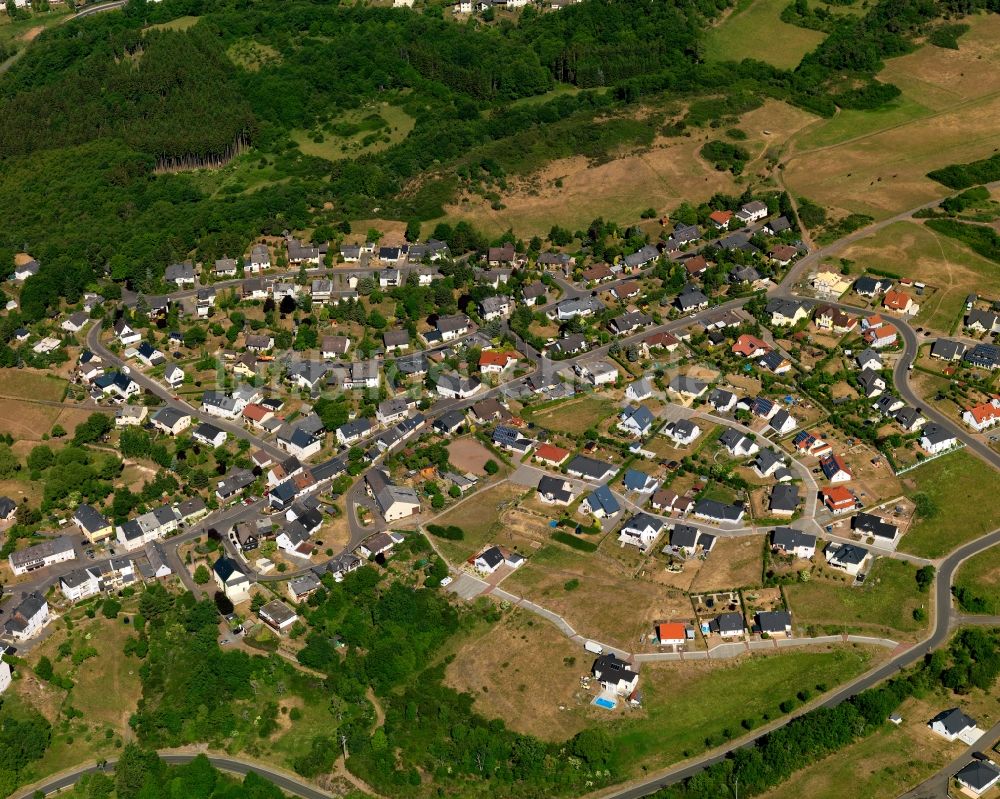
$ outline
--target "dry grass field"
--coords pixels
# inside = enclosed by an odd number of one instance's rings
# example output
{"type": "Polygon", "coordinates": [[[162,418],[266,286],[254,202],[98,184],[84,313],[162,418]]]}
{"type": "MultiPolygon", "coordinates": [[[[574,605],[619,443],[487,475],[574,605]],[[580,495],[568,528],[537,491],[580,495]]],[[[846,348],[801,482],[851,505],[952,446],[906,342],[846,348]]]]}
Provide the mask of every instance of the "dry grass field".
{"type": "Polygon", "coordinates": [[[632,578],[618,562],[600,553],[582,553],[555,545],[549,545],[542,548],[524,565],[504,581],[503,587],[512,593],[536,602],[561,615],[582,635],[622,647],[633,648],[643,636],[651,632],[656,621],[678,617],[688,618],[692,615],[690,603],[680,591],[666,589],[653,583],[632,578]],[[575,586],[567,590],[566,584],[576,580],[575,586]]]}
{"type": "Polygon", "coordinates": [[[486,462],[494,458],[493,454],[480,442],[475,438],[470,436],[452,441],[447,447],[449,454],[449,461],[461,474],[470,473],[480,476],[486,475],[484,467],[486,462]]]}
{"type": "Polygon", "coordinates": [[[480,492],[460,503],[435,520],[434,523],[443,526],[455,525],[463,529],[465,536],[463,540],[457,541],[434,538],[435,543],[450,560],[460,563],[478,552],[486,543],[495,540],[503,529],[501,515],[526,491],[523,487],[504,482],[480,492]]]}
{"type": "Polygon", "coordinates": [[[499,622],[465,642],[446,670],[446,683],[457,690],[467,692],[475,698],[475,710],[487,718],[502,718],[515,731],[540,737],[545,740],[566,740],[588,726],[588,717],[598,711],[586,705],[579,683],[579,676],[587,671],[592,656],[565,638],[554,626],[524,611],[514,609],[499,622]],[[545,675],[545,691],[535,691],[538,675],[545,675]]]}
{"type": "Polygon", "coordinates": [[[718,538],[713,549],[695,578],[691,586],[692,591],[700,592],[759,585],[762,577],[763,561],[763,535],[718,538]]]}
{"type": "Polygon", "coordinates": [[[945,334],[949,333],[963,311],[966,296],[973,292],[988,296],[1000,296],[1000,271],[994,263],[976,254],[959,242],[936,233],[919,222],[900,222],[885,227],[873,235],[860,240],[838,254],[863,266],[881,268],[927,283],[937,289],[931,297],[921,299],[921,308],[916,321],[945,334]]]}
{"type": "MultiPolygon", "coordinates": [[[[623,153],[615,159],[596,165],[583,156],[553,161],[538,172],[522,179],[507,179],[511,188],[501,199],[506,208],[495,210],[481,197],[464,197],[461,201],[446,208],[448,218],[455,221],[463,218],[489,233],[501,232],[512,226],[520,235],[546,234],[555,223],[576,231],[597,217],[619,220],[638,220],[642,211],[649,207],[666,212],[684,201],[701,202],[718,192],[738,193],[738,181],[729,172],[720,172],[700,157],[699,152],[707,140],[720,137],[718,130],[693,130],[691,137],[657,138],[649,149],[623,153]]],[[[745,174],[757,174],[763,171],[763,153],[782,145],[790,136],[814,120],[814,116],[780,102],[769,101],[762,107],[743,116],[738,126],[748,134],[748,139],[739,143],[754,155],[754,160],[746,165],[745,174]]]]}
{"type": "Polygon", "coordinates": [[[996,128],[1000,113],[1000,20],[994,14],[967,18],[972,29],[960,39],[958,52],[928,45],[909,55],[890,61],[881,77],[902,87],[904,95],[887,108],[876,112],[844,112],[829,120],[817,123],[797,137],[784,172],[785,183],[791,191],[840,212],[860,212],[881,219],[946,194],[946,189],[925,176],[928,171],[956,162],[966,162],[990,155],[997,146],[996,128]]]}

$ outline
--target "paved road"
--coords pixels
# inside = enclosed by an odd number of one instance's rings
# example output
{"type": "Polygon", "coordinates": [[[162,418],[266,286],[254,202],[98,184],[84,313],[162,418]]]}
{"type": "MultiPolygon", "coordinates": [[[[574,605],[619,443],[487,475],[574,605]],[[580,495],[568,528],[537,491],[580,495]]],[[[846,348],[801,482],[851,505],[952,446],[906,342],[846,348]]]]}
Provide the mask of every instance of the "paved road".
{"type": "Polygon", "coordinates": [[[1000,738],[1000,721],[989,730],[974,744],[966,748],[962,753],[940,769],[936,774],[929,778],[912,790],[901,795],[898,799],[946,799],[949,795],[948,788],[951,778],[959,771],[972,761],[974,753],[988,751],[1000,738]]]}
{"type": "MultiPolygon", "coordinates": [[[[933,592],[935,609],[933,629],[928,637],[853,681],[842,686],[810,707],[832,707],[892,676],[946,643],[951,633],[951,589],[955,573],[962,562],[974,555],[1000,543],[1000,530],[996,530],[957,549],[940,564],[933,592]]],[[[615,788],[599,794],[604,799],[637,799],[648,795],[663,787],[679,782],[698,773],[706,768],[727,758],[730,752],[750,745],[768,733],[784,725],[805,711],[800,711],[759,729],[735,743],[709,753],[693,761],[670,768],[641,782],[625,787],[615,788]]]]}
{"type": "MultiPolygon", "coordinates": [[[[307,799],[330,799],[330,794],[285,772],[257,763],[226,756],[219,756],[208,754],[207,756],[212,765],[223,771],[243,775],[254,772],[270,781],[287,793],[307,799]]],[[[74,785],[84,775],[103,770],[92,764],[60,775],[46,782],[40,783],[13,795],[13,799],[31,799],[39,790],[46,796],[74,785]]],[[[197,754],[181,754],[164,752],[159,755],[164,761],[172,765],[181,765],[194,760],[197,754]]],[[[117,760],[108,760],[108,768],[113,767],[117,760]]]]}
{"type": "Polygon", "coordinates": [[[142,388],[162,399],[167,406],[176,408],[190,414],[201,421],[210,423],[236,437],[244,439],[266,452],[274,459],[283,460],[289,455],[276,445],[248,431],[242,424],[211,415],[179,398],[161,383],[145,374],[135,366],[127,363],[104,345],[101,340],[102,320],[96,320],[87,333],[87,347],[106,363],[121,368],[126,366],[129,370],[129,377],[142,388]]]}

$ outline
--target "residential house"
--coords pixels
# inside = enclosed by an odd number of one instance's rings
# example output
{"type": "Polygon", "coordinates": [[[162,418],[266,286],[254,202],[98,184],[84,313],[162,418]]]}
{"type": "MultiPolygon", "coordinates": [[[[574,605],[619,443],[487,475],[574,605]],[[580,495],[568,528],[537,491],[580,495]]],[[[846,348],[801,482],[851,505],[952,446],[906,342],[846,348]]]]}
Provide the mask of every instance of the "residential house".
{"type": "Polygon", "coordinates": [[[847,487],[839,486],[825,487],[820,490],[821,497],[826,507],[834,514],[840,514],[854,510],[858,505],[858,500],[847,487]]]}
{"type": "Polygon", "coordinates": [[[257,612],[258,617],[278,634],[288,632],[298,619],[298,615],[281,600],[273,600],[261,606],[257,612]]]}
{"type": "Polygon", "coordinates": [[[740,210],[736,212],[735,216],[742,224],[747,225],[760,220],[766,218],[768,214],[768,206],[763,201],[755,200],[741,206],[740,210]]]}
{"type": "Polygon", "coordinates": [[[40,264],[34,259],[30,259],[22,263],[15,265],[14,272],[14,279],[18,282],[22,282],[26,280],[30,277],[38,275],[40,271],[40,264]]]}
{"type": "Polygon", "coordinates": [[[787,217],[782,215],[766,223],[762,228],[762,232],[769,236],[777,235],[786,231],[791,230],[791,223],[787,217]]]}
{"type": "Polygon", "coordinates": [[[243,572],[238,563],[233,559],[227,556],[221,556],[213,565],[213,576],[216,584],[229,600],[235,605],[248,600],[251,582],[247,574],[243,572]]]}
{"type": "Polygon", "coordinates": [[[810,559],[815,555],[816,541],[816,536],[788,527],[776,527],[772,533],[771,544],[773,550],[801,559],[810,559]]]}
{"type": "Polygon", "coordinates": [[[271,268],[271,260],[269,251],[267,246],[263,243],[254,245],[251,249],[249,258],[245,263],[244,270],[248,273],[259,273],[267,269],[271,268]]]}
{"type": "Polygon", "coordinates": [[[605,691],[621,696],[631,696],[635,690],[638,684],[639,675],[630,669],[630,664],[620,659],[611,652],[598,657],[592,666],[592,675],[605,691]]]}
{"type": "Polygon", "coordinates": [[[960,341],[940,338],[933,343],[929,356],[950,362],[960,360],[966,351],[966,345],[960,341]]]}
{"type": "Polygon", "coordinates": [[[627,521],[620,530],[618,538],[620,542],[635,546],[642,550],[648,549],[663,532],[665,525],[665,521],[646,513],[639,513],[627,521]]]}
{"type": "Polygon", "coordinates": [[[190,414],[169,406],[166,406],[157,411],[150,419],[154,427],[169,435],[177,435],[192,424],[192,418],[190,414]]]}
{"type": "Polygon", "coordinates": [[[708,383],[685,375],[679,375],[672,378],[668,384],[668,392],[679,396],[683,398],[695,399],[702,396],[708,389],[708,383]]]}
{"type": "Polygon", "coordinates": [[[505,372],[517,362],[517,357],[507,352],[502,352],[491,350],[485,350],[481,352],[479,362],[479,369],[481,374],[501,374],[505,372]]]}
{"type": "Polygon", "coordinates": [[[572,503],[575,497],[571,484],[562,478],[548,475],[543,475],[539,480],[537,487],[537,495],[540,501],[546,504],[552,504],[566,506],[572,503]]]}
{"type": "Polygon", "coordinates": [[[687,313],[702,310],[708,307],[710,301],[703,291],[693,284],[687,284],[677,296],[675,299],[675,304],[681,313],[687,313]]]}
{"type": "Polygon", "coordinates": [[[982,333],[991,333],[1000,332],[1000,316],[996,312],[972,308],[965,317],[965,327],[971,330],[982,333]]]}
{"type": "Polygon", "coordinates": [[[80,504],[75,511],[73,519],[88,540],[92,544],[111,537],[114,533],[113,524],[95,508],[87,504],[80,504]]]}
{"type": "Polygon", "coordinates": [[[4,625],[4,633],[16,641],[23,641],[29,639],[41,631],[49,619],[49,607],[47,601],[43,595],[34,591],[30,593],[22,593],[18,604],[9,611],[9,615],[4,625]]]}
{"type": "Polygon", "coordinates": [[[241,414],[247,403],[239,399],[214,390],[207,390],[203,393],[201,406],[203,411],[211,415],[231,420],[236,418],[241,414]]]}
{"type": "Polygon", "coordinates": [[[769,636],[781,635],[790,637],[792,632],[792,620],[791,613],[785,609],[778,611],[758,611],[755,615],[756,625],[760,632],[769,636]]]}
{"type": "Polygon", "coordinates": [[[981,737],[982,733],[978,726],[976,721],[957,708],[951,708],[940,713],[928,722],[928,726],[934,732],[949,741],[959,740],[969,745],[973,744],[981,737]]]}
{"type": "Polygon", "coordinates": [[[1000,398],[994,397],[989,401],[966,408],[962,417],[965,423],[978,432],[982,432],[996,424],[1000,419],[1000,398]]]}
{"type": "Polygon", "coordinates": [[[217,482],[216,496],[220,500],[226,501],[232,498],[249,486],[255,481],[255,477],[250,470],[236,468],[223,479],[217,482]]]}
{"type": "Polygon", "coordinates": [[[122,346],[129,347],[136,345],[142,340],[141,334],[132,328],[123,320],[120,320],[113,325],[114,332],[122,346]]]}
{"type": "Polygon", "coordinates": [[[638,311],[632,311],[613,318],[609,323],[609,328],[611,332],[617,335],[625,335],[633,333],[653,323],[653,319],[648,315],[638,311]]]}
{"type": "Polygon", "coordinates": [[[436,380],[436,391],[441,396],[453,399],[465,399],[472,396],[479,391],[482,385],[476,377],[462,377],[456,373],[439,374],[436,380]]]}
{"type": "Polygon", "coordinates": [[[651,411],[644,405],[637,406],[627,406],[620,412],[617,428],[626,434],[636,437],[645,437],[652,429],[655,419],[651,411]]]}
{"type": "Polygon", "coordinates": [[[831,453],[821,458],[819,464],[825,477],[832,483],[839,483],[849,481],[853,479],[853,474],[841,456],[831,452],[831,453]]]}
{"type": "Polygon", "coordinates": [[[365,479],[367,491],[375,501],[386,522],[396,521],[420,512],[420,503],[418,495],[411,487],[394,485],[386,473],[379,469],[372,469],[366,475],[365,479]]]}
{"type": "Polygon", "coordinates": [[[651,507],[658,512],[671,515],[688,513],[693,509],[694,501],[691,497],[686,495],[682,496],[675,491],[665,488],[661,488],[654,492],[651,501],[651,507]]]}
{"type": "Polygon", "coordinates": [[[897,340],[897,333],[895,328],[888,324],[882,324],[871,326],[864,330],[862,336],[865,342],[872,348],[879,349],[894,345],[897,340]]]}
{"type": "Polygon", "coordinates": [[[535,444],[533,440],[524,436],[517,428],[504,426],[498,426],[493,430],[492,437],[493,444],[499,448],[515,454],[521,457],[531,451],[535,444]]]}
{"type": "Polygon", "coordinates": [[[869,550],[853,544],[846,544],[828,543],[824,551],[824,555],[829,566],[845,572],[852,576],[857,576],[864,567],[870,556],[869,550]]]}
{"type": "Polygon", "coordinates": [[[727,428],[720,436],[718,440],[729,452],[734,458],[740,458],[755,455],[760,449],[757,443],[747,435],[734,428],[727,428]]]}
{"type": "Polygon", "coordinates": [[[101,589],[100,570],[95,567],[88,567],[74,570],[60,577],[59,587],[67,601],[76,602],[99,593],[101,589]]]}
{"type": "Polygon", "coordinates": [[[83,311],[78,311],[65,319],[60,326],[62,330],[72,333],[77,333],[84,327],[89,320],[89,315],[83,311]]]}
{"type": "Polygon", "coordinates": [[[808,317],[809,311],[808,305],[804,301],[782,298],[773,298],[766,304],[766,311],[770,316],[771,326],[786,326],[793,325],[808,317]]]}
{"type": "Polygon", "coordinates": [[[221,258],[214,261],[213,276],[217,278],[226,277],[235,277],[237,274],[237,263],[235,259],[229,258],[221,258]]]}
{"type": "Polygon", "coordinates": [[[623,479],[623,486],[626,491],[631,492],[645,494],[652,494],[659,485],[659,481],[653,476],[644,472],[630,468],[626,470],[623,479]]]}
{"type": "Polygon", "coordinates": [[[742,504],[726,504],[716,500],[704,498],[696,501],[692,513],[697,518],[717,523],[735,524],[742,520],[745,510],[742,504]]]}
{"type": "Polygon", "coordinates": [[[795,247],[785,244],[777,244],[772,246],[768,250],[768,259],[773,263],[782,267],[790,265],[799,252],[795,247]]]}
{"type": "Polygon", "coordinates": [[[800,502],[799,489],[797,485],[792,483],[780,483],[772,488],[769,503],[769,512],[774,516],[792,516],[796,511],[800,502]]]}
{"type": "Polygon", "coordinates": [[[587,343],[585,337],[578,332],[573,334],[569,334],[550,345],[548,349],[551,354],[555,356],[564,356],[586,351],[587,347],[587,343]]]}
{"type": "Polygon", "coordinates": [[[938,424],[932,423],[924,427],[919,441],[920,445],[928,454],[935,455],[944,452],[957,446],[957,439],[949,430],[938,424]]]}
{"type": "Polygon", "coordinates": [[[209,423],[201,423],[194,431],[192,435],[193,439],[209,446],[216,448],[223,445],[228,437],[226,432],[215,426],[209,423]]]}
{"type": "Polygon", "coordinates": [[[652,350],[665,350],[670,353],[674,352],[680,344],[679,339],[672,334],[662,331],[646,337],[642,340],[642,346],[648,356],[652,350]]]}
{"type": "Polygon", "coordinates": [[[893,311],[907,315],[915,315],[919,310],[919,306],[909,294],[903,291],[891,289],[885,293],[883,300],[883,306],[888,310],[893,311]]]}
{"type": "MultiPolygon", "coordinates": [[[[785,459],[783,455],[768,447],[760,450],[757,454],[752,465],[755,472],[760,478],[768,478],[782,470],[785,465],[785,459]]],[[[792,476],[788,473],[788,480],[792,476]]],[[[783,470],[787,473],[787,468],[783,470]]]]}
{"type": "Polygon", "coordinates": [[[76,551],[72,540],[67,536],[59,536],[11,553],[8,559],[11,570],[15,577],[66,561],[76,559],[76,551]]]}
{"type": "Polygon", "coordinates": [[[758,358],[772,351],[770,346],[765,341],[748,334],[742,334],[731,347],[731,351],[746,358],[758,358]]]}
{"type": "Polygon", "coordinates": [[[464,314],[456,314],[454,315],[447,315],[438,317],[436,324],[436,329],[440,336],[442,341],[450,341],[455,339],[468,333],[470,328],[470,319],[464,314]]]}
{"type": "Polygon", "coordinates": [[[321,356],[326,359],[331,359],[344,356],[348,353],[351,343],[350,338],[346,336],[336,335],[327,335],[322,338],[321,345],[321,356]]]}
{"type": "Polygon", "coordinates": [[[280,427],[276,434],[276,442],[279,447],[290,454],[294,455],[298,458],[304,460],[318,453],[322,448],[323,442],[321,438],[314,435],[302,427],[285,424],[280,427]]]}
{"type": "Polygon", "coordinates": [[[745,634],[745,627],[743,615],[737,612],[727,612],[719,615],[709,623],[709,630],[725,639],[730,639],[738,637],[743,637],[745,634]]]}
{"type": "Polygon", "coordinates": [[[535,451],[533,457],[539,461],[547,465],[555,468],[560,466],[570,455],[570,451],[546,442],[541,444],[535,451]]]}
{"type": "Polygon", "coordinates": [[[791,361],[785,357],[778,351],[772,351],[767,353],[762,357],[758,361],[759,366],[775,375],[779,375],[784,374],[790,371],[792,367],[791,361]]]}
{"type": "Polygon", "coordinates": [[[716,210],[711,213],[708,218],[709,221],[716,230],[727,230],[734,214],[731,210],[716,210]]]}
{"type": "Polygon", "coordinates": [[[605,309],[604,303],[598,298],[590,296],[563,300],[557,303],[552,309],[547,312],[547,316],[551,319],[562,322],[578,317],[588,317],[605,309]]]}
{"type": "Polygon", "coordinates": [[[479,302],[479,307],[480,313],[484,321],[490,321],[507,318],[510,315],[512,308],[510,297],[503,295],[498,295],[485,298],[479,302]]]}
{"type": "Polygon", "coordinates": [[[852,518],[851,523],[852,530],[863,535],[871,536],[877,540],[882,539],[879,543],[890,544],[895,541],[899,534],[898,527],[873,514],[861,512],[852,518]]]}
{"type": "Polygon", "coordinates": [[[724,413],[733,410],[737,403],[737,396],[733,393],[720,388],[715,388],[709,393],[708,402],[716,412],[724,413]]]}
{"type": "Polygon", "coordinates": [[[682,419],[669,423],[661,430],[662,434],[673,440],[676,446],[681,447],[686,447],[693,443],[701,433],[700,427],[692,419],[682,419]]]}
{"type": "Polygon", "coordinates": [[[667,551],[689,558],[696,555],[700,532],[696,527],[685,524],[676,524],[671,531],[670,542],[667,551]]]}
{"type": "Polygon", "coordinates": [[[618,470],[616,466],[582,455],[577,455],[566,465],[566,470],[569,475],[593,482],[603,482],[612,478],[618,470]]]}
{"type": "Polygon", "coordinates": [[[980,343],[964,353],[962,360],[971,366],[992,371],[1000,367],[1000,347],[990,344],[980,343]]]}
{"type": "Polygon", "coordinates": [[[404,330],[387,330],[383,335],[383,345],[387,353],[407,350],[410,345],[410,340],[408,332],[404,330]]]}
{"type": "Polygon", "coordinates": [[[620,510],[620,506],[610,489],[608,485],[602,485],[589,494],[583,501],[580,506],[581,510],[590,514],[596,518],[606,518],[616,515],[620,510]]]}
{"type": "Polygon", "coordinates": [[[820,458],[824,457],[832,452],[832,448],[828,442],[812,433],[807,431],[800,431],[792,440],[793,445],[799,454],[820,458]]]}
{"type": "Polygon", "coordinates": [[[887,385],[886,382],[879,372],[866,368],[859,373],[857,377],[859,386],[864,396],[870,399],[875,398],[882,394],[887,385]]]}
{"type": "Polygon", "coordinates": [[[954,779],[962,786],[962,792],[971,794],[976,797],[981,796],[990,790],[1000,782],[1000,768],[991,760],[983,758],[973,760],[954,775],[954,779]]]}
{"type": "Polygon", "coordinates": [[[858,325],[857,318],[835,306],[826,305],[817,307],[813,316],[814,323],[820,330],[831,330],[836,333],[843,334],[853,331],[858,325]]]}
{"type": "Polygon", "coordinates": [[[581,364],[576,367],[578,373],[595,386],[607,385],[616,382],[619,376],[618,368],[608,361],[602,360],[599,360],[581,364]]]}
{"type": "Polygon", "coordinates": [[[861,371],[870,370],[877,371],[883,369],[883,362],[881,356],[872,349],[864,349],[856,358],[858,367],[861,371]]]}
{"type": "Polygon", "coordinates": [[[640,402],[649,398],[653,395],[653,388],[649,379],[644,377],[629,384],[625,390],[625,399],[636,402],[640,402]]]}
{"type": "Polygon", "coordinates": [[[860,295],[871,298],[889,290],[892,286],[892,281],[886,278],[876,277],[865,275],[856,280],[854,284],[854,291],[860,295]]]}
{"type": "Polygon", "coordinates": [[[624,267],[630,270],[634,270],[643,268],[659,258],[660,253],[657,247],[653,245],[645,245],[637,251],[623,258],[624,267]]]}

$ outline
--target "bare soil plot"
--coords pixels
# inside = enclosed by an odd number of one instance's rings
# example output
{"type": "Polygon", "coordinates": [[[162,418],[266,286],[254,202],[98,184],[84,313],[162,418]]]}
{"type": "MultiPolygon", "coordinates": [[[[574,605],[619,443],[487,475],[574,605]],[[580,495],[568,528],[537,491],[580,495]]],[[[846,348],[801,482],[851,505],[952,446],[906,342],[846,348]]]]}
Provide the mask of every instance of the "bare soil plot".
{"type": "Polygon", "coordinates": [[[461,474],[470,473],[480,476],[486,476],[484,465],[490,460],[495,459],[493,454],[476,438],[470,436],[454,440],[448,445],[449,461],[461,474]]]}
{"type": "Polygon", "coordinates": [[[763,534],[737,537],[721,537],[716,539],[715,545],[692,584],[691,590],[701,592],[759,585],[761,581],[763,562],[763,534]]]}
{"type": "Polygon", "coordinates": [[[488,718],[502,718],[512,730],[552,741],[566,740],[591,724],[586,702],[590,697],[580,686],[579,676],[588,672],[591,655],[572,643],[552,625],[525,611],[514,609],[485,631],[479,631],[462,644],[446,671],[445,680],[448,685],[473,696],[475,710],[488,718]],[[536,690],[538,675],[545,675],[545,691],[536,690]]]}

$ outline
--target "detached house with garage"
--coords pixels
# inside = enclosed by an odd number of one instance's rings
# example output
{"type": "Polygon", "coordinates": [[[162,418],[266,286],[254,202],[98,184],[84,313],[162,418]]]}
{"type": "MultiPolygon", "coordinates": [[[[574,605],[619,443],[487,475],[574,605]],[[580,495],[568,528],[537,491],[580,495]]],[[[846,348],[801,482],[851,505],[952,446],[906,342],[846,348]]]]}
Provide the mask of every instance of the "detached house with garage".
{"type": "Polygon", "coordinates": [[[590,514],[598,519],[610,517],[616,514],[620,511],[620,506],[610,489],[608,485],[603,485],[591,492],[583,501],[580,506],[581,510],[590,514]]]}
{"type": "Polygon", "coordinates": [[[618,540],[623,543],[632,545],[644,550],[648,549],[658,538],[665,528],[665,521],[645,513],[640,513],[625,523],[619,532],[618,540]]]}
{"type": "Polygon", "coordinates": [[[650,410],[644,404],[634,407],[628,406],[620,413],[617,428],[628,435],[635,437],[645,437],[652,429],[655,418],[650,410]]]}
{"type": "Polygon", "coordinates": [[[685,447],[691,445],[701,435],[701,429],[692,419],[681,419],[674,422],[670,422],[662,429],[662,434],[670,439],[679,447],[685,447]]]}
{"type": "Polygon", "coordinates": [[[788,527],[778,527],[772,532],[771,543],[772,550],[801,559],[810,559],[815,555],[816,541],[816,536],[788,527]]]}
{"type": "Polygon", "coordinates": [[[969,745],[974,744],[982,735],[983,731],[979,729],[976,721],[957,708],[951,708],[940,713],[928,722],[928,727],[934,732],[949,741],[959,740],[969,745]]]}
{"type": "Polygon", "coordinates": [[[957,446],[957,438],[949,431],[940,425],[932,423],[925,426],[922,431],[922,434],[919,440],[920,445],[928,454],[935,455],[944,452],[957,446]]]}
{"type": "Polygon", "coordinates": [[[234,605],[249,599],[249,592],[252,585],[247,574],[243,572],[237,562],[231,558],[223,555],[213,564],[213,577],[218,587],[234,605]]]}
{"type": "Polygon", "coordinates": [[[620,659],[615,655],[611,653],[599,656],[592,666],[592,674],[604,690],[619,696],[631,696],[638,684],[639,675],[630,669],[630,664],[620,659]]]}

